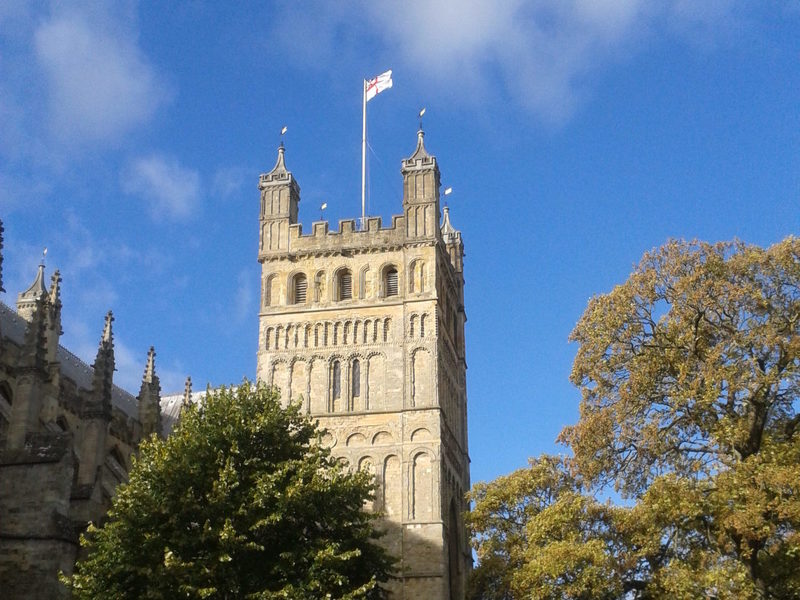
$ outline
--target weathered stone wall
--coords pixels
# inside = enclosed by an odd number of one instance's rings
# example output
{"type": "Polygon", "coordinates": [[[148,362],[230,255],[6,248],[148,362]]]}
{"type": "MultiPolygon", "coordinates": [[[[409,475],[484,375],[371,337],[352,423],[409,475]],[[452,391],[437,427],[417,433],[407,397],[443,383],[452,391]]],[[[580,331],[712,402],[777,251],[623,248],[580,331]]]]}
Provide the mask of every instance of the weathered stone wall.
{"type": "MultiPolygon", "coordinates": [[[[383,512],[384,544],[399,560],[397,577],[389,587],[392,597],[462,600],[471,557],[463,527],[464,494],[469,487],[469,461],[467,452],[463,298],[460,268],[461,246],[448,248],[438,230],[438,169],[433,158],[425,153],[420,135],[416,155],[404,162],[405,190],[404,215],[393,217],[391,226],[383,228],[379,218],[369,218],[361,230],[352,219],[339,222],[339,231],[330,231],[326,222],[315,222],[307,235],[293,217],[292,201],[299,202],[299,189],[284,164],[282,149],[274,171],[261,177],[261,241],[262,285],[257,377],[280,388],[284,402],[297,401],[327,429],[324,442],[352,467],[372,471],[380,488],[372,508],[383,512]]],[[[456,239],[448,222],[447,239],[456,239]]]]}
{"type": "Polygon", "coordinates": [[[75,465],[71,448],[72,442],[71,435],[65,433],[33,436],[23,449],[3,453],[0,457],[0,592],[0,597],[9,600],[66,598],[66,589],[57,582],[58,571],[71,572],[78,553],[78,536],[74,522],[70,518],[70,499],[75,465]]]}
{"type": "Polygon", "coordinates": [[[19,296],[16,312],[0,302],[0,598],[34,600],[66,597],[66,588],[59,583],[58,572],[71,573],[79,552],[78,538],[89,522],[102,523],[118,485],[126,480],[131,456],[143,435],[155,430],[155,424],[139,422],[136,414],[143,411],[158,421],[159,386],[153,370],[152,348],[139,399],[113,385],[114,356],[111,329],[112,316],[109,312],[95,362],[91,367],[58,344],[60,329],[59,275],[55,272],[49,292],[43,284],[44,265],[40,265],[34,284],[19,296]]]}

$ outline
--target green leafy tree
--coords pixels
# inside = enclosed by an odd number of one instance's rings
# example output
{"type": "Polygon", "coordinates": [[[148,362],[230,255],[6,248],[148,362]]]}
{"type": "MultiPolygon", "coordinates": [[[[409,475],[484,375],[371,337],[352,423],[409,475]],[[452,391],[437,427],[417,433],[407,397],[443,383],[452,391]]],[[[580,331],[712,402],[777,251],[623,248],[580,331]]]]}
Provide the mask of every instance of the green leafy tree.
{"type": "MultiPolygon", "coordinates": [[[[553,580],[561,587],[563,598],[721,598],[739,599],[800,598],[800,380],[800,240],[789,238],[765,250],[738,242],[716,244],[672,242],[646,255],[628,280],[607,294],[593,298],[570,338],[579,344],[571,378],[582,392],[579,422],[563,431],[560,439],[571,446],[575,458],[560,463],[559,472],[574,479],[522,525],[526,533],[513,555],[523,557],[510,577],[512,598],[550,598],[553,580]],[[593,496],[612,485],[626,501],[622,506],[598,503],[593,496]],[[563,530],[547,531],[544,514],[563,530]]],[[[472,520],[479,557],[487,551],[487,540],[502,539],[502,530],[490,522],[472,520]]],[[[502,479],[472,491],[477,514],[489,509],[486,499],[508,485],[502,479]]],[[[545,487],[532,480],[524,495],[511,495],[509,500],[524,506],[545,487]]],[[[479,597],[492,598],[477,587],[479,597]]]]}
{"type": "Polygon", "coordinates": [[[176,428],[166,441],[153,437],[144,442],[131,470],[129,483],[118,488],[107,523],[101,528],[91,528],[81,541],[89,553],[66,582],[77,599],[163,599],[186,598],[235,599],[353,599],[382,597],[378,583],[387,580],[392,562],[376,542],[373,516],[364,510],[364,503],[373,497],[375,487],[368,473],[348,471],[320,445],[318,427],[294,406],[283,409],[274,390],[245,384],[238,388],[210,392],[202,404],[185,408],[176,428]]]}

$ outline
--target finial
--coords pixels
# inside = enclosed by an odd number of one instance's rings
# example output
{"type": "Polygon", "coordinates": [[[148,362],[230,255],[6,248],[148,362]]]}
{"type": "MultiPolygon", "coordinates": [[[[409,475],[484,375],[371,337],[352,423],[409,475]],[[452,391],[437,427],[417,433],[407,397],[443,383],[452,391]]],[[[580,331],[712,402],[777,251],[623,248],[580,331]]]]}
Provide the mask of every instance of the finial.
{"type": "Polygon", "coordinates": [[[48,250],[46,246],[43,250],[42,255],[42,257],[40,265],[43,266],[45,265],[45,261],[48,250]]]}
{"type": "Polygon", "coordinates": [[[421,108],[421,109],[418,114],[419,120],[419,131],[423,131],[423,125],[422,118],[426,111],[426,107],[421,108]]]}
{"type": "Polygon", "coordinates": [[[112,329],[113,315],[111,310],[109,310],[105,318],[104,328],[101,341],[111,343],[113,339],[112,329]]]}
{"type": "Polygon", "coordinates": [[[155,372],[155,364],[154,362],[156,354],[152,345],[148,352],[147,358],[146,365],[143,377],[143,382],[152,383],[155,372]]]}
{"type": "Polygon", "coordinates": [[[280,132],[280,143],[279,147],[283,149],[284,145],[283,137],[286,133],[288,129],[288,127],[287,126],[283,126],[280,132]]]}
{"type": "Polygon", "coordinates": [[[449,210],[449,206],[443,206],[443,222],[440,230],[445,242],[449,242],[458,233],[456,229],[452,226],[450,219],[449,210]]]}
{"type": "Polygon", "coordinates": [[[55,270],[51,277],[50,300],[54,305],[60,302],[60,286],[61,278],[59,270],[55,270]]]}
{"type": "Polygon", "coordinates": [[[191,404],[192,390],[192,383],[191,376],[187,376],[182,404],[183,407],[187,407],[191,404]]]}
{"type": "Polygon", "coordinates": [[[44,271],[45,267],[43,262],[41,262],[38,267],[36,276],[30,287],[24,292],[20,294],[18,302],[24,300],[37,300],[47,293],[47,290],[44,283],[44,271]]]}
{"type": "Polygon", "coordinates": [[[276,163],[274,167],[270,173],[283,173],[287,172],[285,165],[285,148],[282,139],[278,149],[278,157],[276,163]]]}

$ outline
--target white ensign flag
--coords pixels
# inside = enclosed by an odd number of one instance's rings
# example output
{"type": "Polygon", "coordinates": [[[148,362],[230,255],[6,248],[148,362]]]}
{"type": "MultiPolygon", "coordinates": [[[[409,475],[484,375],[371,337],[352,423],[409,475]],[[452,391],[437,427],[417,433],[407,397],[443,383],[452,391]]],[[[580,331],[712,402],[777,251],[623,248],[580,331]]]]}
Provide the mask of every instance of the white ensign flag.
{"type": "Polygon", "coordinates": [[[392,87],[392,70],[388,70],[373,79],[365,81],[365,93],[366,101],[369,101],[379,93],[387,89],[392,87]]]}

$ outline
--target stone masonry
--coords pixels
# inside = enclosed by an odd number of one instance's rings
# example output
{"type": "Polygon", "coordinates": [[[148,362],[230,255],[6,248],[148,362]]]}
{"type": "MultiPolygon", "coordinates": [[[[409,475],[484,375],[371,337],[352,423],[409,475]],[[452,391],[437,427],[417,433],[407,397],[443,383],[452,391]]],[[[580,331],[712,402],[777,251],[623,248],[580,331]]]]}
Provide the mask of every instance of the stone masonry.
{"type": "Polygon", "coordinates": [[[111,312],[107,314],[94,365],[87,365],[58,343],[61,333],[60,275],[55,271],[48,291],[44,281],[44,265],[40,265],[32,286],[18,296],[16,311],[0,302],[0,597],[4,600],[49,600],[67,597],[67,589],[58,581],[58,572],[71,573],[79,553],[78,537],[90,521],[100,523],[104,520],[117,485],[126,480],[131,457],[142,438],[161,430],[159,401],[160,389],[154,366],[154,350],[150,350],[138,398],[113,385],[114,355],[111,312]]]}
{"type": "Polygon", "coordinates": [[[446,206],[442,219],[439,200],[440,176],[436,159],[426,151],[422,130],[413,155],[402,161],[403,189],[403,214],[392,218],[391,227],[383,227],[380,218],[368,218],[359,229],[354,220],[339,221],[339,232],[329,231],[327,222],[313,222],[311,234],[304,234],[298,221],[299,185],[287,169],[282,145],[273,171],[260,176],[260,239],[258,259],[262,266],[261,297],[257,378],[280,388],[284,401],[301,401],[307,412],[318,418],[332,451],[353,467],[373,471],[380,486],[374,508],[384,513],[385,545],[399,559],[396,576],[389,587],[393,599],[463,599],[471,555],[461,516],[468,508],[463,496],[470,486],[467,438],[463,284],[463,246],[460,233],[452,227],[446,206]]]}

